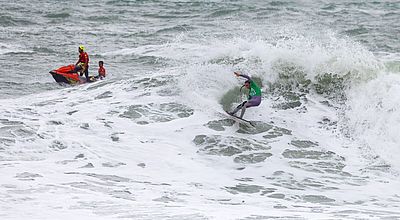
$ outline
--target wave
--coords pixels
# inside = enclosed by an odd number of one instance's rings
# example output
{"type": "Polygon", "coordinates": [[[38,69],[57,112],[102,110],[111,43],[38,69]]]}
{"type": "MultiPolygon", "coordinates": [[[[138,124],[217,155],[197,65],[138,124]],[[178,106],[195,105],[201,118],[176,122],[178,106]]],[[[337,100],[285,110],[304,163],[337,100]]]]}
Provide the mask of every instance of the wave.
{"type": "Polygon", "coordinates": [[[20,54],[33,53],[33,51],[32,50],[28,50],[20,45],[10,44],[0,43],[0,55],[5,54],[20,54]]]}
{"type": "Polygon", "coordinates": [[[251,75],[260,77],[261,81],[270,87],[270,91],[287,89],[292,90],[299,86],[303,90],[313,90],[317,93],[335,97],[335,92],[342,96],[348,86],[372,79],[384,68],[383,64],[369,51],[360,44],[345,37],[341,38],[327,31],[323,36],[308,36],[290,33],[279,33],[267,38],[262,36],[250,37],[233,37],[229,39],[200,39],[196,42],[186,42],[184,37],[180,40],[161,46],[153,52],[148,52],[156,56],[171,60],[189,78],[185,83],[197,82],[196,87],[204,83],[210,90],[203,88],[193,92],[204,94],[211,92],[211,88],[221,86],[208,80],[209,78],[231,83],[233,84],[223,86],[225,92],[233,85],[235,80],[228,80],[231,76],[229,72],[236,70],[241,70],[251,75]]]}
{"type": "Polygon", "coordinates": [[[68,18],[72,15],[70,13],[66,12],[61,12],[59,13],[49,13],[44,16],[44,17],[48,18],[57,19],[63,19],[68,18]]]}
{"type": "Polygon", "coordinates": [[[339,36],[331,32],[327,32],[322,35],[308,35],[288,34],[270,38],[261,37],[257,38],[235,37],[228,39],[201,39],[197,42],[187,42],[184,37],[176,42],[172,42],[157,51],[157,55],[174,61],[178,67],[174,71],[185,74],[180,79],[180,88],[192,107],[214,111],[219,108],[209,106],[222,105],[224,109],[229,108],[232,104],[239,101],[240,94],[237,87],[242,82],[236,80],[231,71],[239,70],[258,78],[264,85],[265,98],[269,96],[281,97],[284,101],[275,106],[279,109],[291,109],[303,106],[304,96],[318,95],[329,100],[329,104],[341,119],[339,125],[342,133],[354,141],[354,146],[367,146],[372,150],[371,154],[377,154],[387,163],[399,170],[399,165],[394,155],[400,154],[398,130],[400,98],[394,94],[400,94],[400,76],[397,62],[381,60],[361,44],[343,36],[339,36]],[[388,69],[397,71],[388,75],[388,69]]]}
{"type": "Polygon", "coordinates": [[[27,25],[32,25],[37,24],[34,21],[21,18],[18,18],[7,15],[0,15],[0,25],[3,26],[7,27],[10,26],[27,25]]]}
{"type": "Polygon", "coordinates": [[[381,74],[374,79],[354,87],[347,92],[348,100],[346,103],[346,124],[352,136],[362,144],[365,150],[372,151],[375,156],[374,160],[382,159],[387,163],[392,166],[398,171],[400,170],[400,164],[398,158],[400,154],[400,137],[398,133],[400,126],[400,95],[400,72],[394,73],[381,74]]]}

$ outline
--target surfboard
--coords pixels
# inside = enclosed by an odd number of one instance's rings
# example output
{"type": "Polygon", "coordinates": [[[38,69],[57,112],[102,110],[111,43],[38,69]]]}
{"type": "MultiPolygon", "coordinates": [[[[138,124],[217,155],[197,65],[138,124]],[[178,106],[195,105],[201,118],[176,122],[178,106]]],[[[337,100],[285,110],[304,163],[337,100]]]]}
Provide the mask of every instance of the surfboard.
{"type": "Polygon", "coordinates": [[[239,117],[235,115],[230,114],[226,111],[225,111],[227,115],[231,116],[234,120],[240,123],[246,124],[246,125],[250,126],[255,127],[253,123],[252,122],[245,119],[239,117]]]}

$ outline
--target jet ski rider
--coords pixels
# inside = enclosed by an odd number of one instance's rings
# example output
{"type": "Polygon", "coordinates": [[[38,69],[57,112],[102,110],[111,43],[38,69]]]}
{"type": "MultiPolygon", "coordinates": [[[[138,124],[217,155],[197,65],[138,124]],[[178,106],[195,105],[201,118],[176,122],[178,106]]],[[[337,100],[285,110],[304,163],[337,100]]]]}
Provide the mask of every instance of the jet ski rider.
{"type": "Polygon", "coordinates": [[[81,45],[78,47],[79,55],[79,59],[75,65],[75,70],[76,72],[80,71],[80,76],[82,76],[84,72],[86,79],[87,83],[88,82],[90,81],[89,76],[88,70],[89,68],[89,57],[87,53],[86,54],[85,49],[83,45],[81,45]]]}

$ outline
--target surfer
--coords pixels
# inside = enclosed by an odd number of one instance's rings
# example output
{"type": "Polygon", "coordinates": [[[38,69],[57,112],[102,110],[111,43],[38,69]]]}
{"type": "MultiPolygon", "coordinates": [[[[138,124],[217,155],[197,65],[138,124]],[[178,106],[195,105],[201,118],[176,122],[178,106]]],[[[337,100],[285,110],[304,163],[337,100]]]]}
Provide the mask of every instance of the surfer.
{"type": "Polygon", "coordinates": [[[80,45],[78,48],[79,54],[79,58],[76,64],[75,65],[75,70],[73,71],[78,72],[79,70],[81,76],[82,76],[84,72],[86,79],[87,82],[90,82],[88,70],[89,68],[89,57],[87,53],[86,54],[85,49],[83,45],[80,45]]]}
{"type": "Polygon", "coordinates": [[[257,84],[248,76],[244,74],[240,74],[239,72],[234,72],[234,73],[237,77],[241,77],[246,78],[246,80],[243,86],[242,86],[240,90],[245,86],[248,90],[249,88],[248,100],[243,102],[235,108],[232,112],[228,112],[229,114],[234,115],[241,109],[240,119],[244,117],[243,116],[246,110],[246,108],[257,106],[261,103],[261,90],[257,84]]]}

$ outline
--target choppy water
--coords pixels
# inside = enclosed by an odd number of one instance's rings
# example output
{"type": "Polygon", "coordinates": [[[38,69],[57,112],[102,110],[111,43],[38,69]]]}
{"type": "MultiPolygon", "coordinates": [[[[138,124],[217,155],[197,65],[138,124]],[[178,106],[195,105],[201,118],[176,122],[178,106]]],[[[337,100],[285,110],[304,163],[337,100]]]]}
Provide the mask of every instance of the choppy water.
{"type": "Polygon", "coordinates": [[[106,1],[64,2],[48,0],[36,1],[1,2],[0,21],[0,165],[2,176],[0,182],[0,219],[294,219],[400,219],[399,161],[400,147],[399,123],[400,119],[400,43],[400,1],[178,1],[106,1]],[[95,74],[98,60],[104,60],[109,75],[105,81],[71,87],[55,83],[48,71],[65,64],[76,63],[78,44],[84,44],[90,56],[90,72],[95,74]],[[242,125],[224,115],[222,110],[230,108],[244,98],[238,89],[243,81],[232,76],[235,69],[252,75],[262,85],[263,101],[259,107],[247,110],[245,118],[254,122],[255,128],[242,125]]]}

